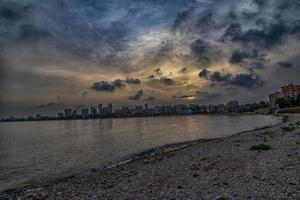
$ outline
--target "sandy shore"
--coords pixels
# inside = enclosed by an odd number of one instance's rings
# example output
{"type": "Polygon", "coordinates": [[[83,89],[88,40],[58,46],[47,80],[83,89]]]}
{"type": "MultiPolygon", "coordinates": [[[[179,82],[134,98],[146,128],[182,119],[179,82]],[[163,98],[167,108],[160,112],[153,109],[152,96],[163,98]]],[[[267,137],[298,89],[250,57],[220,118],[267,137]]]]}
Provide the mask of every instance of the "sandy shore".
{"type": "Polygon", "coordinates": [[[0,195],[0,199],[128,199],[300,199],[300,115],[291,115],[287,121],[281,125],[269,128],[241,133],[225,138],[206,140],[202,140],[163,147],[154,151],[139,155],[137,159],[127,163],[107,169],[94,169],[79,175],[50,182],[42,185],[30,186],[15,190],[9,191],[0,195]],[[265,144],[272,148],[268,150],[250,150],[251,146],[265,144]]]}

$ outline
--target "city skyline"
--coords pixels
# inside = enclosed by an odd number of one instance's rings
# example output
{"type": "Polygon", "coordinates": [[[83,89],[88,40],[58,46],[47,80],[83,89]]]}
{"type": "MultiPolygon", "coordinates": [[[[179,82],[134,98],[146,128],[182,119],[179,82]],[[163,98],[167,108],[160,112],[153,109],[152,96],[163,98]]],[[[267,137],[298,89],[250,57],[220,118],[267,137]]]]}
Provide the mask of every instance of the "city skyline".
{"type": "Polygon", "coordinates": [[[267,100],[269,92],[276,91],[280,86],[299,81],[300,69],[299,65],[300,33],[299,3],[295,0],[285,1],[278,0],[270,1],[251,0],[247,1],[229,0],[214,1],[204,0],[176,0],[172,1],[158,0],[125,1],[109,0],[98,1],[66,0],[55,0],[46,2],[35,0],[5,0],[0,2],[0,117],[12,116],[27,116],[33,113],[56,113],[67,106],[74,108],[81,105],[95,105],[99,102],[133,106],[147,104],[152,105],[167,104],[220,104],[234,99],[244,103],[267,100]]]}
{"type": "Polygon", "coordinates": [[[267,114],[272,112],[269,102],[263,101],[245,104],[240,104],[238,101],[232,100],[224,104],[186,104],[164,105],[158,105],[150,106],[147,102],[143,105],[130,106],[126,105],[120,106],[115,108],[111,102],[106,105],[101,104],[95,105],[87,105],[83,107],[79,108],[65,108],[59,112],[54,115],[45,115],[45,113],[31,113],[31,115],[24,117],[19,117],[11,116],[0,119],[1,122],[28,121],[63,120],[89,119],[112,118],[137,117],[163,116],[166,115],[182,115],[205,114],[215,114],[219,113],[223,114],[228,113],[246,113],[250,114],[252,113],[267,114]]]}

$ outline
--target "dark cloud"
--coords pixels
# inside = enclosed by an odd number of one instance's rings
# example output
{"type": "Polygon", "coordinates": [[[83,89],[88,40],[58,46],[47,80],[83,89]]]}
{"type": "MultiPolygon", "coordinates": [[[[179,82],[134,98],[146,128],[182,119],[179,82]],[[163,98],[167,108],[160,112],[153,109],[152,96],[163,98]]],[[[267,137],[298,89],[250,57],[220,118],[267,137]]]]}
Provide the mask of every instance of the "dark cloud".
{"type": "Polygon", "coordinates": [[[253,56],[248,53],[243,51],[237,50],[235,51],[234,51],[229,59],[229,63],[234,64],[239,64],[243,62],[245,58],[249,58],[250,56],[250,58],[253,56]]]}
{"type": "Polygon", "coordinates": [[[234,75],[230,73],[224,73],[216,71],[217,72],[211,72],[205,69],[199,73],[199,77],[202,78],[204,78],[213,82],[221,83],[226,86],[228,85],[232,85],[250,89],[250,88],[254,88],[263,86],[264,85],[264,81],[261,79],[259,75],[253,73],[247,74],[240,74],[234,75]]]}
{"type": "Polygon", "coordinates": [[[239,65],[250,70],[251,71],[254,69],[263,69],[267,61],[265,58],[265,54],[256,49],[254,49],[251,51],[247,51],[239,50],[240,49],[233,51],[230,57],[229,58],[229,63],[232,64],[239,65]]]}
{"type": "Polygon", "coordinates": [[[160,68],[156,68],[154,71],[156,74],[161,75],[161,69],[160,68]]]}
{"type": "Polygon", "coordinates": [[[62,103],[55,103],[51,102],[51,103],[39,105],[37,107],[42,108],[53,107],[57,107],[65,105],[62,103]]]}
{"type": "Polygon", "coordinates": [[[40,29],[32,25],[23,25],[21,26],[20,27],[20,38],[21,40],[34,41],[42,39],[49,39],[54,37],[48,32],[40,29]]]}
{"type": "Polygon", "coordinates": [[[265,4],[267,2],[264,0],[253,0],[253,2],[260,6],[265,4]]]}
{"type": "Polygon", "coordinates": [[[168,86],[176,84],[174,83],[176,82],[172,79],[170,78],[166,78],[164,77],[160,79],[160,83],[161,81],[164,85],[168,86]]]}
{"type": "Polygon", "coordinates": [[[208,78],[210,72],[206,69],[202,69],[204,70],[200,71],[199,76],[201,78],[208,78]]]}
{"type": "Polygon", "coordinates": [[[196,97],[193,95],[176,95],[172,96],[172,98],[179,99],[188,99],[192,97],[196,97]]]}
{"type": "Polygon", "coordinates": [[[154,78],[150,79],[146,82],[149,87],[158,89],[163,90],[169,90],[170,86],[172,86],[176,84],[175,80],[174,80],[170,78],[164,77],[160,77],[162,78],[154,78]]]}
{"type": "Polygon", "coordinates": [[[4,2],[0,3],[0,20],[2,18],[9,21],[14,22],[18,20],[24,19],[25,17],[32,7],[33,6],[29,3],[19,2],[18,3],[16,2],[2,1],[4,2]]]}
{"type": "Polygon", "coordinates": [[[141,90],[137,91],[137,93],[133,96],[129,96],[128,98],[129,100],[133,100],[136,101],[141,99],[141,98],[144,94],[143,90],[141,90]]]}
{"type": "Polygon", "coordinates": [[[117,79],[111,82],[105,81],[95,82],[91,88],[92,89],[96,91],[114,92],[116,89],[120,89],[125,87],[127,82],[127,84],[135,85],[140,84],[141,84],[141,80],[140,79],[128,78],[125,80],[117,79]]]}
{"type": "Polygon", "coordinates": [[[119,79],[116,80],[111,82],[103,81],[93,83],[92,87],[90,88],[92,89],[96,91],[102,92],[100,91],[109,92],[113,92],[117,89],[120,89],[125,87],[124,81],[123,81],[119,79]]]}
{"type": "Polygon", "coordinates": [[[172,41],[162,41],[159,46],[158,49],[157,53],[155,57],[157,59],[161,60],[168,59],[171,55],[172,57],[172,53],[175,47],[174,46],[172,41]]]}
{"type": "Polygon", "coordinates": [[[125,80],[126,83],[131,84],[141,84],[141,80],[140,79],[128,78],[125,80]]]}
{"type": "Polygon", "coordinates": [[[251,88],[256,87],[260,87],[264,85],[264,81],[262,80],[261,79],[259,75],[255,74],[239,74],[235,76],[234,76],[230,82],[230,84],[239,86],[240,87],[251,88]]]}
{"type": "Polygon", "coordinates": [[[207,42],[202,40],[203,39],[198,39],[191,44],[191,50],[192,54],[199,63],[204,66],[209,66],[214,59],[220,54],[219,49],[211,45],[207,42]]]}
{"type": "Polygon", "coordinates": [[[226,30],[222,37],[222,40],[227,39],[231,40],[233,42],[238,42],[243,44],[244,45],[252,45],[256,47],[264,48],[268,49],[276,45],[280,44],[285,36],[291,35],[296,33],[299,32],[300,28],[299,22],[295,22],[297,24],[287,25],[283,22],[278,22],[276,23],[270,24],[267,26],[263,27],[263,29],[250,29],[244,32],[243,33],[241,24],[237,23],[231,24],[226,30]]]}
{"type": "Polygon", "coordinates": [[[179,72],[182,73],[186,73],[188,70],[188,68],[184,67],[182,68],[181,68],[179,72]]]}
{"type": "Polygon", "coordinates": [[[150,96],[146,98],[145,101],[154,101],[156,98],[154,96],[150,96]]]}
{"type": "Polygon", "coordinates": [[[192,8],[189,9],[178,13],[176,18],[174,22],[171,30],[174,31],[178,29],[186,20],[190,18],[192,13],[194,9],[192,8]]]}
{"type": "Polygon", "coordinates": [[[278,61],[278,65],[283,68],[292,68],[293,66],[293,64],[289,62],[283,61],[279,62],[278,61]]]}

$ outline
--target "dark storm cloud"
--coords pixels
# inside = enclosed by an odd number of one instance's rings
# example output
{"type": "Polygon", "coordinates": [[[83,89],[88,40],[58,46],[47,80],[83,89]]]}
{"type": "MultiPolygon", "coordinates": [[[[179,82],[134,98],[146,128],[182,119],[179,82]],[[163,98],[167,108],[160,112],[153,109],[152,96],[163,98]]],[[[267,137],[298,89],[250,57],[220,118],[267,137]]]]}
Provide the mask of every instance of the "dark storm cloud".
{"type": "Polygon", "coordinates": [[[103,92],[101,91],[108,92],[113,92],[117,89],[120,89],[125,87],[124,81],[123,81],[119,79],[116,80],[111,82],[103,81],[93,83],[92,87],[90,88],[93,89],[94,91],[103,92]]]}
{"type": "Polygon", "coordinates": [[[131,96],[128,97],[129,100],[133,100],[136,101],[141,99],[141,98],[144,94],[143,90],[141,90],[137,91],[137,93],[135,95],[131,96]]]}
{"type": "Polygon", "coordinates": [[[202,78],[204,78],[213,82],[221,83],[226,86],[228,85],[232,85],[250,89],[251,88],[255,88],[260,87],[264,85],[264,81],[261,79],[259,75],[253,73],[247,74],[240,74],[234,75],[230,73],[226,73],[215,71],[217,72],[211,72],[205,69],[199,73],[199,77],[202,78]]]}
{"type": "Polygon", "coordinates": [[[289,62],[283,61],[279,62],[278,61],[278,65],[282,68],[292,68],[293,66],[293,64],[289,62]]]}

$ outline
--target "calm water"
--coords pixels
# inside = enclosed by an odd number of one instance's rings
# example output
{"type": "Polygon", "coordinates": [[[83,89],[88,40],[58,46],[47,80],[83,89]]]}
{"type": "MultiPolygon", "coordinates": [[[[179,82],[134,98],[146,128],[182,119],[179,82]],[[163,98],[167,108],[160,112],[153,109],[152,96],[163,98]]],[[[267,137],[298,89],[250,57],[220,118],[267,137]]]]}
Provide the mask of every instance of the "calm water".
{"type": "Polygon", "coordinates": [[[148,149],[166,144],[205,138],[211,138],[222,137],[243,131],[275,124],[280,122],[281,119],[273,116],[260,116],[256,115],[238,116],[215,116],[197,115],[195,116],[176,116],[141,118],[109,119],[90,120],[64,121],[27,122],[5,123],[0,123],[0,191],[27,183],[45,180],[48,178],[63,176],[78,172],[87,169],[122,160],[131,154],[140,152],[148,149]]]}

